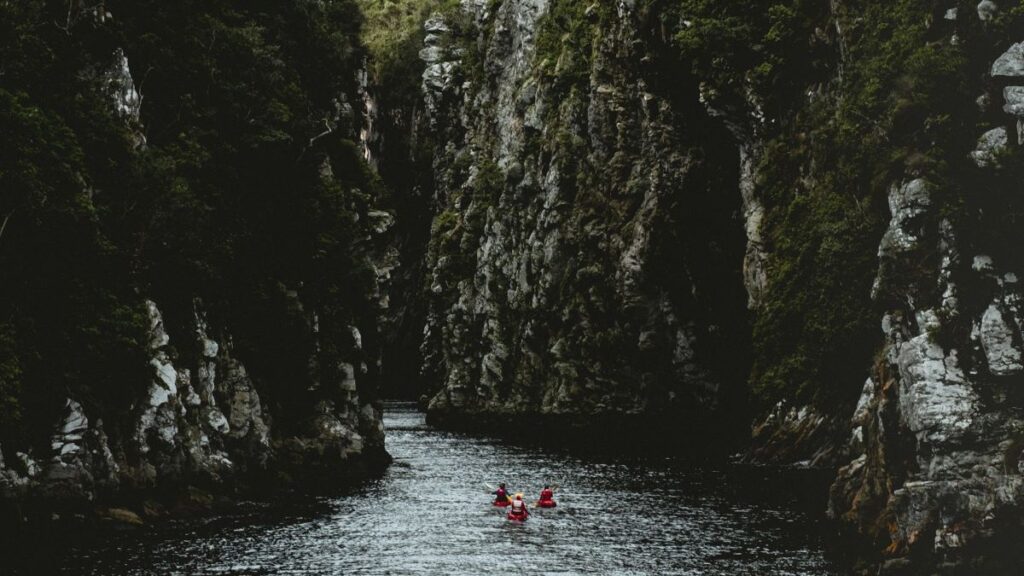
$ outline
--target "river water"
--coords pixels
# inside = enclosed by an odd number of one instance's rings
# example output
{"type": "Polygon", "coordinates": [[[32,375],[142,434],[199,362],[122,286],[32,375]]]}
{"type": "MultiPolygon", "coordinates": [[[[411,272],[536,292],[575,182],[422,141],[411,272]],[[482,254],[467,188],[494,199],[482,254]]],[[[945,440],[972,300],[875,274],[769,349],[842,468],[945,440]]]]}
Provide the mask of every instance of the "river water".
{"type": "Polygon", "coordinates": [[[779,476],[767,470],[705,465],[699,467],[665,458],[591,458],[571,452],[445,432],[430,428],[412,404],[389,404],[386,409],[387,447],[395,462],[382,477],[364,482],[342,495],[296,503],[247,503],[238,514],[198,521],[184,521],[152,530],[117,533],[73,546],[56,560],[58,572],[70,574],[135,575],[349,575],[616,574],[689,575],[831,575],[840,573],[824,552],[820,498],[808,505],[800,483],[768,480],[779,476]],[[558,509],[536,511],[525,524],[510,522],[491,503],[484,484],[502,481],[534,500],[544,482],[557,483],[558,509]]]}

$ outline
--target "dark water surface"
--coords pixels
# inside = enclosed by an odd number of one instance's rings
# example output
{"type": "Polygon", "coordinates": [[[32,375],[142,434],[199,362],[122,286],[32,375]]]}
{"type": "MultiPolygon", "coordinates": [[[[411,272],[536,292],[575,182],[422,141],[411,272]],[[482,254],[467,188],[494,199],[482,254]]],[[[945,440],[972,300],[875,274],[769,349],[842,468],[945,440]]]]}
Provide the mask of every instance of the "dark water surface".
{"type": "Polygon", "coordinates": [[[308,499],[302,504],[249,504],[247,512],[221,518],[183,522],[151,531],[118,533],[62,553],[57,568],[67,574],[200,575],[422,574],[427,575],[539,574],[831,575],[840,573],[824,555],[820,497],[809,510],[800,483],[767,481],[777,475],[765,470],[687,466],[676,460],[658,458],[594,459],[563,452],[444,432],[426,427],[423,415],[411,405],[390,404],[386,410],[387,448],[396,461],[381,478],[366,482],[340,497],[308,499]],[[490,503],[483,484],[501,480],[534,499],[545,481],[559,484],[557,509],[539,511],[525,524],[510,523],[490,503]]]}

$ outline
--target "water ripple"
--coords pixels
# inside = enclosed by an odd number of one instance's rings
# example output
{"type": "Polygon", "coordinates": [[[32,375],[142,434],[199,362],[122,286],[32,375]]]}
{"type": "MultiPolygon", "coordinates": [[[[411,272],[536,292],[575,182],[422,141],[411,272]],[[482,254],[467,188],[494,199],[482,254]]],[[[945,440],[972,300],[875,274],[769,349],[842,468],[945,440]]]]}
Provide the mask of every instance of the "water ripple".
{"type": "Polygon", "coordinates": [[[756,480],[740,478],[734,469],[691,469],[671,459],[596,461],[553,451],[438,431],[425,426],[422,415],[409,405],[393,404],[386,410],[387,443],[396,463],[379,479],[369,481],[345,496],[323,500],[283,515],[278,507],[269,512],[252,503],[252,515],[183,525],[179,529],[144,535],[127,534],[106,543],[79,550],[68,559],[65,573],[144,575],[311,575],[315,574],[418,575],[540,574],[822,576],[838,573],[823,554],[821,539],[808,515],[785,502],[765,501],[747,493],[756,480]],[[557,509],[539,510],[524,524],[507,522],[502,511],[489,506],[483,483],[500,481],[525,492],[532,501],[546,481],[559,484],[557,509]]]}

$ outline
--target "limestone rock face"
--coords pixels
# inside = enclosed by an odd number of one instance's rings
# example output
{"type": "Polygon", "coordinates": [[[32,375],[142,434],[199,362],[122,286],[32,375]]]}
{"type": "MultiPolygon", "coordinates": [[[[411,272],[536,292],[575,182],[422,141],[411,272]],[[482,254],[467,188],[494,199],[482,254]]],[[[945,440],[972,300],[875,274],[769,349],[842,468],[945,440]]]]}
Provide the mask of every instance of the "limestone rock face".
{"type": "Polygon", "coordinates": [[[115,111],[132,131],[135,145],[140,148],[146,146],[146,139],[141,120],[142,96],[136,87],[130,68],[128,59],[122,50],[118,47],[113,54],[113,60],[109,67],[101,73],[109,97],[115,111]]]}
{"type": "Polygon", "coordinates": [[[108,75],[109,88],[112,93],[115,109],[121,115],[134,122],[138,122],[140,118],[140,112],[142,100],[141,96],[137,90],[130,70],[128,60],[122,50],[118,49],[115,53],[115,63],[108,75]]]}
{"type": "Polygon", "coordinates": [[[1005,127],[998,127],[984,133],[978,140],[975,151],[971,152],[971,157],[975,163],[980,168],[986,168],[994,163],[999,152],[1005,150],[1008,142],[1007,132],[1005,127]]]}
{"type": "MultiPolygon", "coordinates": [[[[1016,394],[1022,369],[1021,294],[1017,270],[1007,267],[989,251],[1000,250],[1000,237],[975,233],[995,225],[994,211],[977,211],[977,220],[959,219],[957,225],[942,216],[942,206],[930,194],[927,176],[893,183],[889,204],[892,220],[879,248],[880,263],[873,296],[885,311],[881,324],[886,343],[852,420],[851,461],[841,469],[832,487],[830,513],[877,541],[886,542],[891,556],[927,554],[939,565],[955,567],[992,559],[999,554],[982,550],[1022,532],[1018,514],[1024,498],[1020,440],[1024,427],[1016,394]]],[[[971,157],[982,173],[976,180],[983,184],[1001,173],[995,152],[1006,147],[1006,128],[996,127],[984,133],[971,157]]],[[[1015,81],[1024,72],[1021,45],[1014,45],[991,66],[992,76],[1015,81]]],[[[993,105],[1003,96],[1002,112],[1012,119],[1017,115],[1018,88],[1002,88],[997,82],[993,105]]],[[[918,566],[926,574],[928,565],[918,566]]]]}
{"type": "Polygon", "coordinates": [[[919,252],[919,244],[930,222],[924,217],[932,204],[930,186],[924,179],[918,178],[907,182],[893,184],[890,188],[888,200],[891,217],[890,224],[881,241],[878,249],[879,271],[872,289],[872,295],[875,300],[884,300],[888,298],[899,298],[903,289],[910,289],[904,284],[905,270],[909,259],[919,252]]]}
{"type": "Polygon", "coordinates": [[[941,444],[960,439],[972,425],[977,414],[979,400],[965,380],[955,354],[946,355],[939,345],[929,341],[927,333],[915,337],[901,346],[896,363],[898,367],[900,379],[900,409],[901,421],[922,443],[941,444]]]}
{"type": "Polygon", "coordinates": [[[1011,326],[1004,317],[1002,312],[996,304],[991,304],[981,319],[979,338],[985,354],[989,369],[993,375],[1002,376],[1020,373],[1023,367],[1021,363],[1021,352],[1018,345],[1014,343],[1014,335],[1021,333],[1017,326],[1011,326]]]}
{"type": "MultiPolygon", "coordinates": [[[[943,348],[936,340],[936,331],[943,328],[933,309],[911,314],[910,307],[888,313],[883,323],[889,345],[872,378],[868,381],[852,421],[851,449],[854,459],[841,470],[833,486],[829,513],[859,527],[862,532],[889,541],[892,552],[903,555],[915,547],[930,546],[940,556],[952,560],[971,555],[968,548],[992,533],[988,523],[1022,498],[1020,472],[1003,465],[1006,444],[1024,424],[998,406],[982,401],[981,392],[990,393],[992,384],[976,370],[965,372],[959,350],[943,348]],[[887,530],[878,524],[880,518],[890,518],[887,530]]],[[[1019,355],[1009,342],[1008,328],[997,309],[990,307],[979,320],[988,334],[981,357],[972,349],[972,365],[980,361],[992,378],[1018,368],[1019,355]]]]}
{"type": "Polygon", "coordinates": [[[1017,79],[1024,78],[1024,43],[1018,43],[1011,46],[1009,49],[996,59],[991,68],[991,77],[999,79],[1017,79]]]}
{"type": "MultiPolygon", "coordinates": [[[[124,443],[112,446],[100,419],[91,419],[79,401],[67,399],[63,418],[54,429],[50,458],[39,463],[25,454],[18,466],[8,466],[0,459],[0,496],[17,499],[33,494],[52,501],[80,503],[115,494],[120,489],[147,489],[170,483],[201,481],[221,484],[295,461],[289,451],[297,442],[305,449],[324,454],[326,445],[333,447],[333,464],[340,464],[363,455],[383,451],[383,430],[380,410],[359,401],[355,374],[351,365],[343,387],[346,403],[321,402],[310,412],[307,437],[275,440],[270,416],[245,365],[233,356],[231,342],[213,339],[201,302],[196,301],[192,323],[194,341],[190,347],[199,352],[192,362],[176,356],[161,313],[155,302],[147,301],[152,376],[147,392],[136,404],[131,416],[133,433],[124,443]]],[[[317,461],[302,462],[313,469],[317,461]]]]}
{"type": "Polygon", "coordinates": [[[1009,86],[1004,89],[1003,94],[1005,104],[1003,108],[1004,112],[1012,115],[1018,117],[1024,116],[1024,86],[1009,86]]]}
{"type": "Polygon", "coordinates": [[[40,476],[45,494],[56,499],[70,500],[83,498],[91,500],[96,492],[116,487],[119,468],[107,444],[107,439],[100,421],[91,426],[81,405],[76,401],[67,399],[64,419],[52,437],[51,444],[53,455],[40,476]]]}
{"type": "MultiPolygon", "coordinates": [[[[716,124],[723,154],[706,154],[698,136],[682,129],[688,119],[673,107],[674,87],[658,84],[652,72],[663,55],[644,46],[641,21],[630,3],[595,3],[587,13],[596,30],[592,62],[577,62],[572,51],[537,54],[544,18],[553,5],[545,0],[514,0],[498,3],[463,3],[464,14],[478,25],[469,37],[452,37],[454,28],[435,17],[427,22],[423,90],[433,132],[441,143],[434,161],[437,206],[428,258],[429,314],[423,340],[424,372],[441,383],[430,401],[431,414],[576,414],[583,413],[672,414],[680,410],[714,410],[721,404],[723,384],[745,368],[744,351],[733,344],[743,332],[744,310],[765,282],[758,252],[747,252],[746,236],[757,238],[761,210],[752,200],[745,205],[740,189],[753,187],[753,151],[744,152],[721,124],[716,124]],[[723,155],[731,166],[743,160],[748,170],[745,183],[725,178],[731,194],[712,194],[712,180],[728,172],[714,163],[723,155]],[[725,291],[713,288],[708,279],[718,273],[742,278],[745,254],[751,295],[738,283],[725,291]],[[589,72],[569,89],[556,79],[578,65],[589,72]]],[[[693,113],[705,120],[709,113],[698,108],[693,113]]]]}

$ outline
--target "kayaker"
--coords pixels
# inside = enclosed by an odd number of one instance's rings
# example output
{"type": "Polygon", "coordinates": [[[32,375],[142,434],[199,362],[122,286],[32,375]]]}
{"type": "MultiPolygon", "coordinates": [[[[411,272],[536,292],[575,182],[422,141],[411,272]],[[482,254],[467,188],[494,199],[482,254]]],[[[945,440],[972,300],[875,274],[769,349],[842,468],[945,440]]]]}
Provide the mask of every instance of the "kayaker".
{"type": "Polygon", "coordinates": [[[512,502],[511,507],[508,513],[508,518],[515,520],[525,520],[529,515],[528,509],[526,503],[522,499],[522,494],[518,493],[512,502]]]}
{"type": "Polygon", "coordinates": [[[495,498],[494,504],[499,505],[506,505],[510,500],[506,487],[505,483],[499,483],[497,490],[493,494],[495,498]]]}
{"type": "Polygon", "coordinates": [[[557,506],[553,498],[553,491],[549,485],[545,485],[543,490],[541,491],[539,501],[538,499],[537,505],[538,507],[547,508],[551,508],[557,506]]]}

